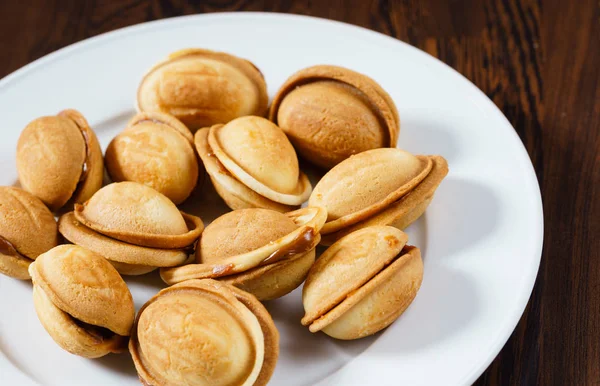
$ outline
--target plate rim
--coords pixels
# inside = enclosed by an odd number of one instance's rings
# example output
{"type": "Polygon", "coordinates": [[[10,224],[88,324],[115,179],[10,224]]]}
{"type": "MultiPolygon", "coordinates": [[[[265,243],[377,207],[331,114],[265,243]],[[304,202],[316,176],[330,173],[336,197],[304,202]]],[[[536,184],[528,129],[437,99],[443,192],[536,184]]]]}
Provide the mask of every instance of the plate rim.
{"type": "MultiPolygon", "coordinates": [[[[512,322],[505,325],[494,339],[490,341],[490,350],[479,363],[474,363],[470,371],[461,378],[465,384],[472,384],[490,365],[504,346],[520,321],[531,296],[539,273],[544,239],[544,219],[542,197],[538,179],[533,164],[525,147],[513,126],[503,113],[486,94],[462,74],[436,57],[410,44],[385,34],[360,26],[340,21],[306,15],[263,12],[216,12],[172,17],[149,21],[120,28],[87,38],[61,48],[31,62],[0,79],[0,90],[10,87],[13,82],[51,61],[59,60],[71,53],[126,35],[142,33],[146,30],[162,28],[170,24],[185,23],[198,19],[242,18],[291,19],[302,22],[309,22],[324,25],[332,24],[342,27],[356,30],[357,33],[368,35],[373,38],[386,40],[400,45],[418,55],[424,55],[438,64],[440,69],[458,76],[461,80],[459,84],[479,96],[478,100],[485,104],[486,112],[494,114],[494,118],[510,128],[510,137],[525,162],[521,162],[527,179],[532,189],[533,208],[534,216],[538,221],[538,226],[532,230],[530,239],[534,252],[523,286],[524,290],[520,291],[511,316],[512,322]]],[[[25,376],[34,384],[38,383],[19,369],[1,349],[0,351],[0,368],[7,370],[6,365],[10,369],[6,375],[14,373],[17,380],[25,376]]]]}

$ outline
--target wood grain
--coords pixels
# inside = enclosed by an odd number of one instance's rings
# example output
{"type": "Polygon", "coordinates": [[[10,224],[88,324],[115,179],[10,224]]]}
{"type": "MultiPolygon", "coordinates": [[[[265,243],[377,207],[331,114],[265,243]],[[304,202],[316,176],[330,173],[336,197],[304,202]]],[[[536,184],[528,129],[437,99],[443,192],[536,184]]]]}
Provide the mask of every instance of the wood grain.
{"type": "Polygon", "coordinates": [[[98,34],[145,21],[194,13],[232,11],[267,11],[297,13],[339,20],[376,30],[408,42],[436,56],[466,76],[485,92],[508,117],[525,145],[537,172],[545,207],[545,247],[536,286],[525,313],[507,344],[487,371],[477,381],[477,385],[577,385],[600,383],[600,110],[600,3],[596,0],[565,1],[515,0],[390,0],[368,1],[359,0],[317,1],[234,0],[193,2],[159,0],[153,1],[125,0],[119,1],[33,0],[0,2],[0,48],[3,55],[0,65],[0,78],[42,56],[70,44],[98,34]]]}

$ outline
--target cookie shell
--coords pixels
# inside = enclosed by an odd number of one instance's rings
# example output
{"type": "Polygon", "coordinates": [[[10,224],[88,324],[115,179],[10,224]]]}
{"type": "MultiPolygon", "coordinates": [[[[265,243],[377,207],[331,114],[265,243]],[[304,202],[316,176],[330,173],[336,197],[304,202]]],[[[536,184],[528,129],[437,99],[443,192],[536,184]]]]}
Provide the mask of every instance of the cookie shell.
{"type": "MultiPolygon", "coordinates": [[[[248,187],[232,175],[223,165],[215,155],[208,142],[208,134],[212,128],[204,128],[197,131],[195,135],[195,146],[200,157],[215,189],[219,195],[231,209],[261,208],[275,210],[281,212],[288,212],[298,207],[296,206],[282,204],[271,200],[259,194],[248,187]]],[[[216,128],[222,125],[215,125],[216,128]]]]}
{"type": "Polygon", "coordinates": [[[169,267],[181,265],[187,260],[188,254],[185,250],[177,249],[164,249],[144,247],[117,240],[103,235],[80,223],[75,217],[73,212],[69,212],[60,217],[58,224],[59,232],[68,240],[73,243],[95,252],[104,257],[122,274],[133,275],[145,274],[159,267],[169,267]]]}
{"type": "MultiPolygon", "coordinates": [[[[319,232],[323,225],[327,216],[324,208],[308,207],[284,214],[297,225],[294,230],[275,240],[270,237],[265,237],[269,242],[262,246],[244,253],[228,256],[207,257],[200,252],[201,257],[198,264],[190,264],[179,267],[161,269],[161,278],[169,285],[192,279],[221,278],[243,273],[262,266],[266,266],[277,263],[290,261],[298,255],[306,253],[314,249],[320,240],[319,232]]],[[[240,233],[245,234],[251,237],[253,227],[240,233]]],[[[212,248],[213,251],[219,251],[220,248],[212,248]]],[[[271,212],[275,215],[281,215],[276,212],[271,212]]],[[[256,235],[261,231],[255,230],[256,235]]],[[[234,234],[234,241],[238,236],[234,234]]],[[[233,218],[234,214],[227,217],[233,218]]],[[[230,243],[238,243],[230,240],[230,243]]]]}
{"type": "Polygon", "coordinates": [[[55,247],[59,242],[56,222],[52,214],[39,198],[24,190],[14,187],[0,187],[0,236],[14,247],[19,255],[0,253],[0,273],[20,279],[30,279],[27,266],[41,254],[55,247]]]}
{"type": "Polygon", "coordinates": [[[20,135],[17,146],[17,168],[20,183],[25,190],[40,198],[52,211],[64,206],[72,196],[79,182],[86,155],[86,148],[85,141],[78,126],[69,118],[62,116],[48,116],[36,119],[27,125],[20,135]]]}
{"type": "MultiPolygon", "coordinates": [[[[292,232],[298,227],[291,218],[278,212],[264,209],[246,209],[227,213],[213,221],[205,230],[196,252],[198,263],[218,264],[230,257],[250,252],[268,244],[292,232]]],[[[294,255],[275,263],[256,267],[234,275],[225,276],[220,279],[254,295],[260,300],[269,300],[283,296],[299,286],[304,280],[310,267],[315,259],[315,252],[313,248],[309,252],[294,255]]]]}
{"type": "Polygon", "coordinates": [[[428,174],[432,167],[432,160],[425,156],[415,156],[402,150],[393,148],[381,148],[367,151],[351,157],[342,162],[328,172],[316,185],[309,199],[309,206],[320,206],[326,208],[328,212],[328,220],[323,229],[323,234],[331,233],[363,220],[382,210],[415,188],[428,174]]]}
{"type": "Polygon", "coordinates": [[[364,285],[396,258],[408,240],[408,236],[397,228],[389,227],[370,227],[362,229],[347,236],[330,247],[323,253],[311,268],[305,285],[303,289],[303,302],[306,312],[301,323],[307,326],[333,308],[349,295],[364,285]]]}
{"type": "Polygon", "coordinates": [[[300,70],[287,79],[275,96],[269,111],[269,118],[283,129],[299,152],[304,158],[321,167],[330,168],[352,155],[371,149],[381,147],[395,147],[399,135],[400,123],[397,109],[392,99],[377,82],[365,75],[343,67],[327,65],[317,65],[300,70]]]}
{"type": "Polygon", "coordinates": [[[387,327],[403,314],[414,300],[421,285],[423,277],[423,264],[419,249],[414,247],[407,247],[400,257],[366,284],[324,316],[310,326],[311,332],[322,331],[332,337],[345,340],[357,339],[371,335],[387,327]]]}
{"type": "Polygon", "coordinates": [[[419,249],[415,247],[405,245],[407,238],[405,234],[396,228],[387,226],[374,226],[351,233],[338,241],[326,250],[311,269],[303,289],[303,303],[306,313],[301,323],[308,326],[311,332],[322,331],[335,338],[347,340],[361,338],[375,333],[388,326],[402,314],[414,299],[420,287],[423,276],[423,265],[419,249]]]}
{"type": "Polygon", "coordinates": [[[199,128],[226,122],[241,116],[250,115],[265,116],[268,102],[267,88],[262,74],[255,65],[244,59],[229,54],[202,49],[185,49],[172,54],[165,60],[154,66],[145,76],[140,83],[137,94],[137,106],[139,111],[147,112],[152,111],[168,113],[179,119],[194,132],[199,128]]]}
{"type": "Polygon", "coordinates": [[[39,256],[37,260],[29,266],[29,270],[35,287],[39,287],[53,305],[73,318],[90,325],[104,328],[122,336],[128,336],[134,319],[134,306],[132,297],[126,284],[112,265],[100,255],[75,245],[60,245],[39,256]]]}
{"type": "Polygon", "coordinates": [[[390,205],[380,212],[364,220],[335,232],[322,236],[321,244],[327,246],[332,244],[336,241],[345,236],[360,229],[371,226],[375,226],[390,225],[402,230],[406,228],[420,217],[432,201],[435,191],[448,173],[448,165],[445,159],[440,156],[430,156],[433,162],[433,166],[430,173],[409,193],[390,205]]]}
{"type": "Polygon", "coordinates": [[[236,119],[223,126],[213,126],[210,130],[208,136],[208,143],[214,154],[231,175],[257,193],[273,201],[287,205],[299,205],[308,199],[312,188],[307,176],[299,170],[298,160],[294,149],[282,130],[272,123],[261,117],[248,116],[236,119]]]}
{"type": "Polygon", "coordinates": [[[132,297],[126,284],[116,270],[100,255],[75,245],[60,245],[39,256],[29,269],[34,285],[40,286],[56,306],[73,317],[86,323],[108,329],[119,335],[128,336],[133,322],[134,310],[132,297]]]}
{"type": "Polygon", "coordinates": [[[179,211],[175,205],[165,196],[148,186],[134,182],[121,182],[111,184],[102,188],[84,204],[75,206],[75,218],[88,227],[107,236],[129,243],[143,246],[159,248],[184,248],[194,243],[200,235],[203,229],[203,224],[200,218],[179,211]]]}
{"type": "Polygon", "coordinates": [[[116,182],[127,181],[134,181],[148,185],[163,194],[177,205],[189,197],[197,182],[199,171],[198,162],[193,145],[193,136],[184,124],[167,114],[151,112],[137,114],[128,124],[124,131],[119,134],[112,140],[107,148],[105,156],[106,168],[112,180],[116,182]]]}
{"type": "Polygon", "coordinates": [[[70,201],[80,203],[86,200],[101,187],[104,170],[102,152],[97,137],[82,114],[75,110],[69,109],[61,112],[57,115],[38,118],[27,125],[20,135],[17,147],[17,168],[20,182],[23,188],[41,199],[52,211],[56,211],[70,201]]]}
{"type": "Polygon", "coordinates": [[[176,384],[203,385],[208,381],[213,384],[265,385],[272,373],[278,356],[278,335],[270,317],[262,305],[255,299],[231,286],[211,280],[193,280],[162,290],[142,307],[137,317],[129,347],[142,383],[158,385],[176,384]],[[164,354],[168,355],[169,361],[164,361],[164,354]]]}

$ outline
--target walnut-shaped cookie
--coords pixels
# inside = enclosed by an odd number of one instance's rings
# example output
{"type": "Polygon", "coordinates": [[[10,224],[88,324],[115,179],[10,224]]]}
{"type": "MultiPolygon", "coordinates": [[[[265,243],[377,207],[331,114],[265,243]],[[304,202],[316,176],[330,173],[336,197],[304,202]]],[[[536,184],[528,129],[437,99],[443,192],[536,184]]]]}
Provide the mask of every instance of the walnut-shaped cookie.
{"type": "Polygon", "coordinates": [[[247,115],[266,115],[268,100],[266,84],[263,76],[256,66],[249,61],[230,54],[202,49],[185,49],[170,54],[168,58],[152,67],[142,80],[137,91],[137,107],[140,112],[161,112],[173,115],[189,127],[192,131],[219,123],[226,123],[236,118],[247,115]]]}
{"type": "Polygon", "coordinates": [[[187,127],[174,117],[163,113],[150,112],[136,114],[129,122],[126,128],[111,141],[106,150],[105,157],[105,162],[108,173],[114,182],[131,181],[142,183],[151,187],[163,194],[177,205],[186,200],[189,196],[197,183],[199,174],[198,160],[194,149],[193,136],[187,127]]]}
{"type": "Polygon", "coordinates": [[[315,248],[320,239],[319,232],[326,218],[326,213],[322,208],[308,207],[284,214],[271,210],[257,208],[236,210],[219,217],[206,228],[196,250],[196,264],[190,264],[179,267],[161,269],[161,276],[168,285],[192,279],[214,278],[234,285],[254,295],[262,301],[280,297],[290,292],[302,283],[315,259],[315,248]]]}
{"type": "Polygon", "coordinates": [[[327,65],[317,65],[297,71],[283,84],[275,96],[269,112],[269,118],[283,129],[301,156],[310,162],[324,168],[330,168],[352,155],[371,149],[385,147],[395,147],[399,135],[400,123],[398,112],[392,99],[380,85],[368,76],[343,67],[327,65]]]}
{"type": "Polygon", "coordinates": [[[312,188],[307,176],[300,170],[297,156],[293,147],[282,130],[267,119],[254,116],[246,116],[234,120],[224,125],[217,125],[199,130],[195,136],[195,142],[198,153],[217,192],[231,209],[262,208],[285,212],[295,209],[308,199],[312,188]]]}
{"type": "Polygon", "coordinates": [[[274,371],[279,353],[279,336],[272,319],[262,304],[253,296],[230,285],[210,279],[187,281],[162,290],[145,304],[139,312],[132,333],[129,348],[141,382],[145,385],[163,386],[174,385],[202,386],[207,385],[223,386],[236,385],[261,386],[266,385],[274,371]]]}
{"type": "Polygon", "coordinates": [[[405,151],[394,148],[382,148],[367,151],[351,157],[332,168],[316,185],[309,199],[309,205],[323,207],[327,209],[328,219],[322,230],[322,244],[329,245],[345,235],[362,228],[375,225],[389,225],[404,229],[421,216],[429,205],[437,188],[449,171],[446,160],[440,156],[413,155],[405,151]]]}
{"type": "Polygon", "coordinates": [[[56,222],[53,215],[40,199],[24,190],[14,187],[0,187],[0,273],[14,278],[26,280],[30,278],[28,267],[39,255],[58,245],[59,241],[56,222]]]}
{"type": "Polygon", "coordinates": [[[346,340],[356,339],[371,335],[385,328],[395,321],[408,307],[416,296],[423,278],[423,262],[418,248],[406,245],[409,236],[396,228],[387,226],[374,226],[361,229],[342,238],[327,249],[314,264],[310,271],[303,289],[303,300],[305,315],[302,319],[302,324],[308,326],[311,332],[321,331],[334,338],[346,340]]]}
{"type": "Polygon", "coordinates": [[[147,273],[159,267],[173,267],[184,263],[204,228],[202,220],[198,217],[182,212],[165,196],[148,186],[135,182],[121,182],[108,185],[104,187],[82,205],[76,205],[75,211],[64,214],[59,220],[59,232],[72,243],[82,246],[105,257],[123,274],[136,275],[147,273]]]}
{"type": "Polygon", "coordinates": [[[18,175],[23,189],[40,198],[52,211],[56,211],[69,202],[82,203],[91,197],[102,185],[104,170],[102,152],[97,137],[82,114],[75,110],[64,110],[57,115],[38,118],[28,124],[21,134],[18,141],[16,158],[18,175]]]}
{"type": "Polygon", "coordinates": [[[134,320],[134,303],[129,289],[119,274],[110,263],[100,255],[75,245],[60,245],[41,255],[29,268],[33,283],[33,293],[34,305],[39,319],[46,330],[57,344],[70,353],[89,358],[97,358],[108,354],[122,352],[127,349],[127,342],[134,320]]]}

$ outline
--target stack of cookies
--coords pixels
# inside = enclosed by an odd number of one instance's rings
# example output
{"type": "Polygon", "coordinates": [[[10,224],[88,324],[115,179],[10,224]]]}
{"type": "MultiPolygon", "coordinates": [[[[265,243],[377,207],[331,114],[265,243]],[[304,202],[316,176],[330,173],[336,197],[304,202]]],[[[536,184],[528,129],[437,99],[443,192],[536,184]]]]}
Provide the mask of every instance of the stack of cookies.
{"type": "Polygon", "coordinates": [[[265,385],[273,374],[279,354],[279,335],[273,320],[261,302],[282,297],[301,286],[305,315],[297,324],[336,339],[351,340],[375,334],[393,323],[415,300],[425,272],[419,247],[411,246],[404,230],[424,213],[449,168],[441,155],[415,155],[395,147],[400,133],[400,116],[391,96],[370,77],[342,67],[322,65],[302,69],[285,81],[269,106],[264,76],[252,62],[229,54],[201,49],[188,49],[174,53],[148,70],[137,89],[137,113],[110,143],[103,154],[95,133],[82,114],[72,109],[31,121],[22,132],[16,148],[20,187],[0,187],[0,273],[20,280],[33,280],[33,304],[44,328],[59,346],[73,354],[93,358],[129,350],[143,385],[265,385]],[[136,313],[131,295],[123,276],[147,274],[157,269],[166,285],[136,313]],[[204,226],[203,213],[185,213],[177,207],[186,201],[204,199],[203,194],[217,194],[231,210],[204,226]],[[323,176],[312,183],[300,166],[323,176]],[[215,188],[199,190],[203,183],[215,188]]]}

